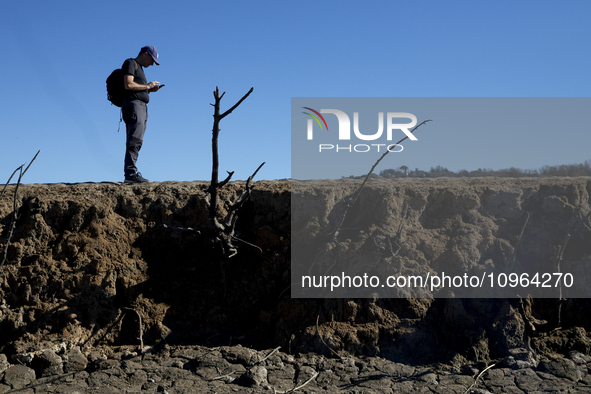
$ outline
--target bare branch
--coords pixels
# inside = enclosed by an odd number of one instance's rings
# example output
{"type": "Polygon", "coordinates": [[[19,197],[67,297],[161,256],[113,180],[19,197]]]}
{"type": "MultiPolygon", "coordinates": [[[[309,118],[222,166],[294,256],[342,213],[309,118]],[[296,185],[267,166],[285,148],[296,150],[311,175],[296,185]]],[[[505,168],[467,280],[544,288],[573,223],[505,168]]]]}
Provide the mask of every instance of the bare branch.
{"type": "MultiPolygon", "coordinates": [[[[252,86],[251,88],[235,105],[225,112],[220,116],[220,120],[222,119],[231,113],[236,108],[252,93],[254,88],[252,86]]],[[[220,98],[221,99],[225,93],[225,91],[220,98]]]]}
{"type": "Polygon", "coordinates": [[[225,93],[219,94],[219,89],[217,86],[214,95],[215,102],[214,107],[214,121],[212,133],[212,177],[210,186],[211,202],[209,217],[211,219],[215,217],[218,204],[218,189],[226,183],[222,182],[222,184],[218,184],[219,159],[218,150],[218,139],[220,130],[219,125],[220,121],[240,105],[252,92],[253,88],[234,105],[228,110],[222,114],[220,114],[220,102],[225,93]]]}
{"type": "Polygon", "coordinates": [[[236,240],[252,247],[258,249],[262,254],[263,250],[260,247],[251,243],[245,241],[239,238],[232,236],[232,239],[236,240]]]}
{"type": "Polygon", "coordinates": [[[227,184],[230,180],[234,173],[234,171],[227,171],[228,175],[225,180],[218,184],[218,188],[220,188],[227,184]]]}
{"type": "MultiPolygon", "coordinates": [[[[347,215],[348,209],[352,207],[355,203],[373,171],[377,166],[389,152],[391,151],[387,149],[385,153],[381,156],[371,168],[364,180],[362,184],[353,195],[350,199],[344,198],[346,203],[339,221],[332,232],[328,234],[328,242],[332,241],[336,241],[339,233],[347,215]]],[[[311,272],[323,252],[321,248],[317,254],[308,271],[311,272]]],[[[412,133],[425,123],[432,121],[433,120],[425,120],[411,130],[410,133],[412,133]]],[[[409,136],[406,136],[399,141],[395,145],[399,144],[406,140],[409,136]]],[[[323,248],[326,243],[321,247],[323,248]]]]}
{"type": "Polygon", "coordinates": [[[11,220],[9,226],[9,230],[8,234],[4,248],[2,261],[0,261],[0,271],[5,263],[7,259],[7,255],[10,242],[15,228],[16,222],[18,219],[17,211],[18,209],[17,200],[18,190],[22,176],[22,166],[19,166],[20,173],[14,193],[13,198],[13,210],[11,216],[11,220]]]}
{"type": "Polygon", "coordinates": [[[246,200],[250,197],[251,189],[250,183],[254,177],[265,163],[264,161],[257,169],[248,179],[246,183],[245,189],[242,193],[229,208],[228,213],[224,221],[225,226],[231,226],[233,221],[235,221],[235,215],[238,209],[240,209],[246,200]]]}
{"type": "MultiPolygon", "coordinates": [[[[373,171],[386,155],[390,153],[390,150],[386,149],[386,151],[376,162],[371,168],[364,180],[362,184],[355,194],[353,199],[350,201],[350,205],[354,204],[356,201],[358,197],[368,180],[373,171]]],[[[432,121],[433,120],[425,120],[411,130],[410,133],[412,133],[425,123],[432,121]]],[[[407,135],[394,145],[398,145],[410,137],[407,135]]]]}
{"type": "Polygon", "coordinates": [[[34,157],[26,168],[22,174],[24,177],[24,175],[27,171],[31,165],[35,160],[40,152],[40,150],[38,150],[38,151],[34,157]]]}
{"type": "MultiPolygon", "coordinates": [[[[386,155],[390,153],[390,150],[387,149],[385,153],[381,156],[371,168],[364,180],[362,184],[358,189],[353,196],[348,202],[343,213],[342,217],[340,222],[334,231],[331,238],[333,239],[337,236],[340,229],[345,219],[347,212],[348,208],[352,207],[357,200],[360,194],[367,182],[369,178],[373,171],[386,155]]],[[[432,120],[425,120],[418,125],[410,131],[412,133],[424,124],[432,120]]],[[[399,141],[395,145],[399,144],[406,140],[409,136],[406,136],[399,141]]]]}
{"type": "Polygon", "coordinates": [[[18,191],[22,178],[36,158],[40,152],[40,149],[36,154],[24,171],[23,170],[24,164],[18,167],[12,174],[8,180],[5,186],[0,194],[0,199],[1,199],[10,181],[17,171],[20,172],[14,192],[13,199],[13,209],[11,219],[9,226],[9,232],[7,238],[6,243],[4,247],[2,260],[0,262],[0,272],[7,259],[8,248],[13,234],[18,216],[17,212],[18,210],[18,205],[17,201],[18,191]]]}
{"type": "Polygon", "coordinates": [[[11,176],[10,176],[3,189],[1,193],[0,194],[0,200],[1,200],[4,194],[6,189],[14,175],[20,170],[21,170],[24,165],[24,164],[22,165],[16,169],[14,171],[11,176]]]}

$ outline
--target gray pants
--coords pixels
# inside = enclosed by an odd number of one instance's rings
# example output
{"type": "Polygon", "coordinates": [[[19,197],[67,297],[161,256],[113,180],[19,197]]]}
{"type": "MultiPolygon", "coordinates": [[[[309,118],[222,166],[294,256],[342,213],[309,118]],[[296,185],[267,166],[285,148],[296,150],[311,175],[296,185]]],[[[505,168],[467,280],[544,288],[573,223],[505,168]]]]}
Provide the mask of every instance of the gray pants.
{"type": "Polygon", "coordinates": [[[125,177],[137,174],[137,167],[136,165],[139,153],[142,146],[148,118],[147,104],[139,100],[131,100],[123,102],[122,111],[122,115],[123,119],[126,124],[127,135],[126,144],[126,148],[124,164],[125,177]]]}

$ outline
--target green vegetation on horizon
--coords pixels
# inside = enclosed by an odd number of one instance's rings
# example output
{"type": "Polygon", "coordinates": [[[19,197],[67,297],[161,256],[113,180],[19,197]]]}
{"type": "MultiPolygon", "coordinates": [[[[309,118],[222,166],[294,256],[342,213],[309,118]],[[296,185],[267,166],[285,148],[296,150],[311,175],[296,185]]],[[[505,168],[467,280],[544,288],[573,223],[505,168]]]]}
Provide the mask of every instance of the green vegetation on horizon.
{"type": "MultiPolygon", "coordinates": [[[[514,167],[499,170],[485,169],[480,168],[472,171],[462,170],[458,172],[451,171],[441,166],[431,167],[430,171],[425,171],[417,169],[411,170],[406,166],[402,166],[397,169],[387,169],[379,172],[379,174],[372,173],[370,178],[400,178],[404,177],[425,178],[450,177],[548,177],[555,176],[564,177],[591,176],[591,162],[589,160],[582,164],[577,164],[553,166],[545,166],[536,170],[522,170],[514,167]]],[[[363,178],[367,175],[355,176],[342,177],[345,178],[363,178]]]]}

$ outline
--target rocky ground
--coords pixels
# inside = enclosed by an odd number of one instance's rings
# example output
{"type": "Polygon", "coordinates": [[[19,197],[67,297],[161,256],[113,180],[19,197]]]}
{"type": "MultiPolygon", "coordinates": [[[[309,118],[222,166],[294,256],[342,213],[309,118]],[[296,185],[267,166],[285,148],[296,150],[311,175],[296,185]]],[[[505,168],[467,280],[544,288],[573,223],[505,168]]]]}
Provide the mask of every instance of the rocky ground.
{"type": "MultiPolygon", "coordinates": [[[[205,234],[209,201],[206,182],[167,182],[133,186],[114,183],[92,184],[22,185],[17,196],[18,216],[6,250],[12,219],[14,186],[10,186],[0,204],[0,250],[7,258],[0,275],[0,392],[255,392],[335,392],[352,393],[395,392],[486,393],[591,392],[587,367],[591,349],[589,303],[587,298],[549,299],[485,298],[456,298],[449,292],[438,298],[380,296],[307,299],[291,297],[291,247],[316,249],[318,241],[312,237],[329,230],[345,196],[356,190],[359,180],[302,183],[292,190],[290,181],[256,181],[251,200],[241,209],[236,227],[238,255],[228,260],[220,257],[219,249],[205,234]],[[297,237],[292,238],[291,196],[294,192],[313,196],[305,210],[310,216],[296,226],[297,237]]],[[[579,278],[586,278],[586,265],[591,263],[590,178],[484,179],[408,179],[370,182],[335,244],[346,247],[360,261],[403,272],[454,270],[472,272],[516,261],[525,265],[543,261],[553,265],[559,256],[563,269],[572,269],[579,278]],[[397,253],[383,254],[388,240],[401,242],[397,253]]],[[[234,200],[244,188],[244,182],[231,182],[222,191],[222,200],[234,200]]],[[[222,218],[229,210],[225,204],[218,213],[222,218]]],[[[328,259],[320,259],[317,266],[324,269],[328,259]]]]}
{"type": "Polygon", "coordinates": [[[309,393],[441,393],[452,394],[479,393],[587,393],[591,391],[590,357],[574,351],[565,358],[560,357],[539,361],[524,349],[515,349],[504,359],[481,371],[482,365],[466,365],[458,369],[447,365],[411,366],[376,357],[353,357],[329,358],[316,355],[301,355],[295,357],[275,349],[256,351],[239,345],[210,348],[195,346],[163,346],[159,349],[145,348],[143,353],[134,348],[96,348],[83,353],[77,348],[48,349],[34,354],[19,355],[15,364],[7,363],[5,355],[0,355],[0,392],[37,393],[284,393],[292,392],[309,393]]]}

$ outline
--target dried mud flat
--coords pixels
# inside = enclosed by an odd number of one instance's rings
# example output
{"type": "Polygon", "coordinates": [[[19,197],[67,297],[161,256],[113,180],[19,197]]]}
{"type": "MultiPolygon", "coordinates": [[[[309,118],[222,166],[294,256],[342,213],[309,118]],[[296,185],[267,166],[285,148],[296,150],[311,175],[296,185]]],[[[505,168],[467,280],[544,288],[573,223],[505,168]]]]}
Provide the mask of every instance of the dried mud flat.
{"type": "MultiPolygon", "coordinates": [[[[588,299],[540,299],[526,302],[525,313],[515,298],[365,298],[299,299],[290,297],[291,213],[291,185],[289,181],[257,181],[251,199],[239,216],[237,236],[258,248],[240,244],[237,257],[224,261],[203,235],[202,224],[206,221],[208,201],[205,182],[170,182],[133,186],[117,184],[23,185],[18,192],[19,216],[0,278],[0,392],[218,392],[468,393],[591,392],[588,370],[591,322],[588,299]],[[559,324],[545,331],[543,323],[549,325],[559,316],[559,324]],[[139,340],[144,343],[144,352],[138,355],[139,340]],[[475,379],[488,365],[492,367],[475,379]]],[[[503,179],[373,180],[360,196],[361,207],[353,212],[352,224],[373,221],[362,236],[343,233],[349,246],[362,256],[375,256],[380,239],[396,236],[404,216],[404,247],[383,264],[411,269],[427,264],[436,272],[451,266],[468,271],[496,264],[514,254],[524,261],[553,257],[568,233],[569,242],[562,252],[562,264],[582,276],[591,258],[591,229],[589,221],[590,178],[503,179]],[[523,237],[519,235],[526,217],[529,221],[523,237]]],[[[356,180],[301,182],[295,190],[317,196],[307,210],[311,215],[298,239],[328,230],[339,202],[360,184],[356,180]]],[[[12,198],[0,200],[0,244],[5,245],[12,210],[12,198]]],[[[225,199],[238,196],[245,183],[233,182],[222,191],[225,199]]]]}
{"type": "Polygon", "coordinates": [[[465,366],[458,369],[447,365],[413,366],[392,362],[379,357],[355,357],[327,358],[319,355],[293,356],[277,350],[257,351],[239,345],[210,348],[195,346],[164,346],[158,350],[146,348],[144,353],[128,348],[95,348],[84,354],[77,348],[62,351],[61,357],[53,350],[46,350],[35,355],[34,369],[21,364],[10,366],[0,354],[0,392],[39,393],[246,393],[395,393],[485,394],[490,393],[588,393],[591,389],[591,379],[587,365],[591,365],[591,357],[572,351],[568,357],[542,361],[534,367],[527,351],[516,351],[483,374],[477,374],[476,366],[465,366]],[[525,355],[526,360],[515,360],[525,355]]]}

